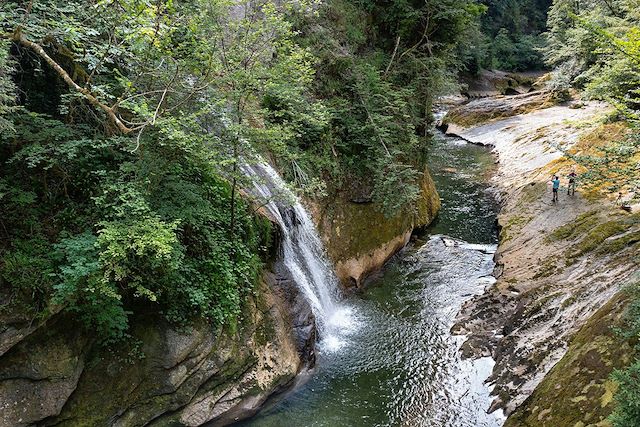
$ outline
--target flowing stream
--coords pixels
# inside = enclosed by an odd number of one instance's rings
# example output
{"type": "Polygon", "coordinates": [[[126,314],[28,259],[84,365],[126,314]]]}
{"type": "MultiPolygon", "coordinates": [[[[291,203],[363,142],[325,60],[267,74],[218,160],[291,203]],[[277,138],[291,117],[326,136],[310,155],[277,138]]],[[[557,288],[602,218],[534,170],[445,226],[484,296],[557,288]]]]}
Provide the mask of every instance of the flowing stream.
{"type": "MultiPolygon", "coordinates": [[[[387,266],[380,277],[362,294],[339,300],[333,277],[316,277],[311,270],[312,283],[302,282],[302,287],[316,287],[322,281],[331,281],[329,295],[314,291],[310,298],[315,312],[323,316],[317,366],[308,380],[243,424],[247,426],[449,426],[489,427],[500,426],[504,420],[501,413],[486,414],[491,401],[489,386],[484,383],[494,365],[490,357],[475,361],[461,360],[458,350],[464,338],[451,335],[450,330],[462,303],[494,283],[495,279],[491,276],[497,239],[495,225],[497,205],[487,183],[493,169],[494,160],[489,150],[437,133],[429,154],[431,171],[443,202],[439,217],[425,234],[387,266]]],[[[292,243],[293,256],[298,251],[304,269],[315,269],[306,254],[292,243]]],[[[311,221],[302,207],[295,204],[295,218],[303,224],[311,221]]],[[[280,221],[287,225],[286,210],[275,205],[280,221]]],[[[325,258],[316,254],[308,254],[326,266],[325,258]]],[[[318,238],[311,225],[312,239],[318,238]]],[[[293,273],[297,268],[287,265],[293,273]]]]}

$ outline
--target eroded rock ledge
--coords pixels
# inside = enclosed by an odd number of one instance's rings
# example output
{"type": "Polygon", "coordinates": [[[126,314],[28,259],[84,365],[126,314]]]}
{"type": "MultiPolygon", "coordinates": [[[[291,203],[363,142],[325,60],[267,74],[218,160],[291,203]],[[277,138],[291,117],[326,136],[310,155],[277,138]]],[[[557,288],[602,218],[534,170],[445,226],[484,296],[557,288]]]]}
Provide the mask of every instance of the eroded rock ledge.
{"type": "Polygon", "coordinates": [[[13,327],[0,329],[0,338],[6,333],[14,338],[0,356],[0,425],[16,427],[34,425],[48,426],[106,425],[115,426],[169,425],[196,426],[213,421],[217,425],[225,425],[254,414],[269,396],[289,386],[300,370],[314,363],[315,323],[309,306],[282,268],[276,268],[276,273],[265,273],[255,296],[248,301],[242,319],[234,326],[219,331],[203,320],[184,328],[172,326],[156,314],[139,317],[133,321],[130,340],[123,347],[107,350],[96,345],[91,334],[78,328],[75,322],[63,315],[55,315],[44,322],[34,325],[14,323],[13,327]]]}
{"type": "MultiPolygon", "coordinates": [[[[640,229],[640,216],[617,209],[611,202],[578,194],[572,197],[566,195],[566,188],[561,188],[559,204],[551,204],[551,191],[547,184],[552,174],[558,174],[563,178],[571,171],[571,165],[562,159],[561,149],[569,148],[597,124],[587,125],[588,121],[609,110],[602,104],[588,104],[579,109],[556,106],[457,130],[462,137],[476,143],[492,145],[499,159],[499,172],[495,179],[502,198],[500,244],[496,257],[498,282],[483,295],[473,299],[463,307],[453,331],[469,336],[463,348],[467,356],[492,355],[496,362],[490,381],[495,384],[496,399],[491,409],[504,408],[507,414],[512,414],[506,425],[552,426],[596,423],[608,416],[610,398],[602,397],[611,390],[606,387],[607,377],[615,363],[609,360],[617,352],[605,348],[587,347],[588,339],[611,341],[608,319],[617,319],[624,304],[615,302],[619,291],[639,268],[637,254],[640,229]],[[561,376],[555,368],[549,376],[553,382],[546,382],[547,373],[562,359],[562,370],[574,372],[572,376],[561,376]],[[565,401],[562,411],[551,402],[565,401]],[[589,412],[578,409],[581,404],[591,406],[589,412]],[[593,366],[586,368],[585,360],[592,360],[593,366]],[[549,390],[557,395],[549,400],[549,390]],[[579,374],[586,369],[588,376],[579,374]],[[569,410],[571,401],[576,408],[569,410]]],[[[510,102],[509,98],[500,98],[491,102],[510,102]]]]}
{"type": "Polygon", "coordinates": [[[421,193],[415,215],[400,215],[387,219],[371,201],[368,195],[370,191],[354,186],[341,190],[331,197],[320,200],[308,201],[330,259],[335,263],[336,273],[344,288],[357,288],[362,287],[367,277],[381,268],[389,259],[406,245],[415,229],[428,225],[435,217],[440,207],[440,200],[433,181],[427,169],[425,169],[420,183],[421,193]]]}

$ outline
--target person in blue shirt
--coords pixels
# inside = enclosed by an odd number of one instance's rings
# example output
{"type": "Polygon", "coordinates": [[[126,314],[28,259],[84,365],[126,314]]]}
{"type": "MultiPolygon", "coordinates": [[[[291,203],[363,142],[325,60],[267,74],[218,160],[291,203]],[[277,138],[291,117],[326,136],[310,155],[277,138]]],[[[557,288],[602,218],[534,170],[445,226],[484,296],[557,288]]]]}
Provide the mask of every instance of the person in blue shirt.
{"type": "Polygon", "coordinates": [[[554,176],[552,182],[553,197],[552,202],[557,202],[558,200],[558,192],[560,185],[560,181],[558,176],[554,176]]]}

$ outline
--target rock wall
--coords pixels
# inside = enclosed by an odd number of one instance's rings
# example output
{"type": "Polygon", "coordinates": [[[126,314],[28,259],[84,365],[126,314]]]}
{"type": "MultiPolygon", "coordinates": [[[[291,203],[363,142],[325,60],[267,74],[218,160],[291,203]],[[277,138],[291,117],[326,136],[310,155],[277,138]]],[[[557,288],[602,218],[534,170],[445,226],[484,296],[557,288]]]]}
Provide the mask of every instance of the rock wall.
{"type": "Polygon", "coordinates": [[[608,426],[607,418],[614,409],[615,402],[613,397],[618,385],[609,378],[613,370],[628,366],[634,358],[634,343],[623,341],[615,329],[623,326],[623,315],[626,304],[626,294],[619,293],[593,315],[571,340],[565,356],[554,366],[530,396],[507,420],[506,427],[608,426]]]}
{"type": "Polygon", "coordinates": [[[544,74],[544,72],[533,72],[511,73],[495,70],[482,70],[476,75],[468,75],[462,76],[462,82],[465,87],[463,94],[470,98],[491,97],[501,95],[514,95],[527,93],[539,87],[538,81],[544,74]]]}
{"type": "MultiPolygon", "coordinates": [[[[496,255],[498,283],[483,295],[475,298],[464,306],[454,331],[468,336],[462,350],[469,356],[491,355],[497,361],[489,381],[495,384],[493,392],[497,397],[491,409],[504,408],[508,415],[519,407],[524,408],[507,421],[507,425],[546,425],[551,426],[582,425],[584,412],[574,411],[570,422],[553,402],[583,400],[590,381],[602,385],[613,364],[602,362],[602,369],[592,376],[582,375],[580,360],[610,359],[605,346],[598,348],[584,346],[587,341],[610,333],[607,319],[616,317],[624,305],[609,303],[638,270],[640,216],[622,211],[607,200],[578,192],[574,197],[566,194],[566,176],[573,168],[562,156],[562,150],[570,148],[595,125],[596,118],[609,111],[603,104],[589,104],[580,109],[558,106],[535,111],[469,128],[462,128],[456,133],[473,143],[492,144],[500,162],[495,186],[501,190],[502,205],[499,222],[501,228],[499,249],[496,255]],[[553,173],[561,176],[562,184],[559,203],[552,203],[549,181],[553,173]],[[571,341],[582,327],[586,335],[573,341],[580,351],[567,353],[571,341]],[[549,373],[549,383],[544,378],[559,360],[563,367],[549,373]],[[568,370],[575,372],[572,376],[561,375],[568,370]],[[525,418],[531,424],[517,424],[525,418]]],[[[607,416],[598,400],[607,389],[603,387],[592,387],[590,400],[592,420],[607,416]]]]}
{"type": "Polygon", "coordinates": [[[124,347],[107,350],[96,345],[91,335],[66,316],[54,315],[34,329],[32,324],[0,329],[14,337],[0,355],[0,425],[15,427],[34,425],[76,426],[80,425],[131,426],[154,425],[198,426],[212,421],[217,425],[225,425],[254,414],[268,397],[290,385],[300,370],[314,363],[315,325],[310,308],[293,283],[276,267],[278,274],[266,273],[255,296],[250,299],[238,324],[219,331],[204,321],[185,327],[172,326],[155,313],[133,320],[130,339],[124,347]]]}
{"type": "Polygon", "coordinates": [[[421,194],[415,215],[401,215],[391,218],[386,218],[366,195],[369,191],[358,188],[346,188],[328,198],[309,202],[329,256],[335,264],[337,276],[345,288],[354,288],[361,287],[368,276],[377,271],[395,254],[407,244],[414,229],[426,226],[434,219],[440,207],[440,200],[429,172],[425,169],[421,181],[421,194]]]}

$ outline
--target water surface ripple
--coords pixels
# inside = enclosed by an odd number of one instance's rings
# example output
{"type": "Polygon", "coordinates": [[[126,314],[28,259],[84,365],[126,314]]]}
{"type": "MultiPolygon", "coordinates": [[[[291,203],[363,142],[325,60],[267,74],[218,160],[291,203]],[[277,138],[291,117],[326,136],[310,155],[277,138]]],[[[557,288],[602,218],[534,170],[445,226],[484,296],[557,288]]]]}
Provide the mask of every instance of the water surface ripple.
{"type": "Polygon", "coordinates": [[[461,360],[459,353],[462,338],[449,334],[455,317],[464,301],[481,292],[495,281],[491,276],[496,239],[495,221],[497,206],[487,184],[494,160],[488,150],[437,134],[429,157],[431,170],[444,203],[440,216],[423,239],[408,249],[385,269],[381,277],[363,294],[354,296],[344,302],[351,314],[345,327],[344,344],[338,348],[326,348],[320,343],[317,367],[308,381],[242,425],[283,427],[294,426],[380,426],[493,427],[503,424],[502,415],[485,413],[491,401],[488,387],[483,382],[491,372],[493,362],[489,357],[475,361],[461,360]]]}

